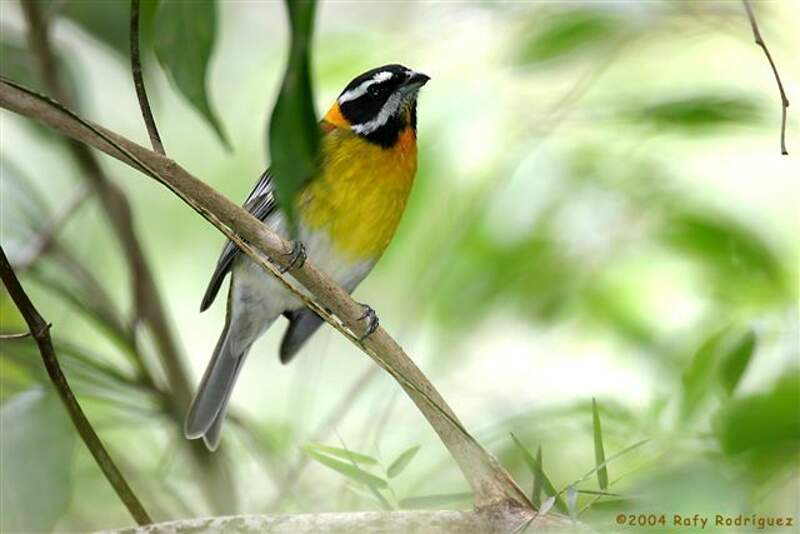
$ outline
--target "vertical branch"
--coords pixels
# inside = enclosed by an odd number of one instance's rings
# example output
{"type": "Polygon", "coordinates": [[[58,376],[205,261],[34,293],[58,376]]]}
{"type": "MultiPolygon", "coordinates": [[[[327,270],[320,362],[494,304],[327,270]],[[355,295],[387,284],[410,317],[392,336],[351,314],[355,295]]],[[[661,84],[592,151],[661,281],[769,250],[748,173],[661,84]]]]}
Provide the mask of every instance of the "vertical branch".
{"type": "Polygon", "coordinates": [[[139,46],[140,34],[139,28],[140,24],[140,0],[131,0],[130,23],[130,57],[132,74],[137,97],[153,150],[163,155],[166,155],[149,103],[143,78],[140,57],[140,48],[139,46]]]}
{"type": "Polygon", "coordinates": [[[781,99],[782,113],[780,141],[781,145],[781,155],[788,155],[788,151],[786,147],[786,132],[787,114],[789,105],[789,101],[780,78],[779,73],[768,48],[763,39],[749,0],[742,0],[754,37],[755,43],[762,48],[773,72],[777,84],[781,99]]]}
{"type": "Polygon", "coordinates": [[[77,401],[59,364],[49,333],[50,326],[38,312],[23,289],[11,267],[1,246],[0,249],[0,276],[8,292],[24,319],[37,345],[49,377],[68,412],[70,419],[108,481],[111,485],[138,525],[145,525],[153,522],[104,447],[77,401]]]}

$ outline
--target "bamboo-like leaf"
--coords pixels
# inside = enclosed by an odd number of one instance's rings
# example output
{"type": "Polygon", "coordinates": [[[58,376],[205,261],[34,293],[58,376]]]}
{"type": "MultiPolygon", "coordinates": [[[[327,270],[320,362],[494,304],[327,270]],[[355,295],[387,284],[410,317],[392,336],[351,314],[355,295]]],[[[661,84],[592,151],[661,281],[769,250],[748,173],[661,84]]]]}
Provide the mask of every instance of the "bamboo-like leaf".
{"type": "Polygon", "coordinates": [[[577,497],[578,493],[575,485],[570,485],[566,492],[566,500],[569,512],[570,517],[575,518],[577,513],[577,497]]]}
{"type": "Polygon", "coordinates": [[[372,465],[377,465],[378,463],[377,459],[365,454],[355,452],[345,449],[317,443],[309,443],[305,445],[305,449],[315,450],[322,453],[344,459],[350,461],[354,461],[361,464],[372,465]]]}
{"type": "Polygon", "coordinates": [[[601,490],[605,490],[608,486],[608,475],[604,450],[602,434],[602,430],[599,413],[596,401],[593,397],[592,402],[593,425],[594,443],[595,458],[597,469],[597,473],[598,483],[601,490]]]}
{"type": "Polygon", "coordinates": [[[420,449],[419,445],[408,448],[408,449],[403,452],[392,462],[387,471],[388,478],[393,478],[400,474],[408,465],[420,449]]]}
{"type": "MultiPolygon", "coordinates": [[[[564,513],[568,513],[566,505],[562,499],[558,497],[558,493],[549,479],[544,472],[543,467],[537,464],[536,460],[523,444],[519,440],[512,432],[511,436],[515,444],[522,452],[528,466],[533,476],[541,479],[541,483],[545,493],[552,498],[559,510],[564,513]]],[[[550,499],[547,499],[540,509],[541,514],[544,506],[550,499]]]]}
{"type": "Polygon", "coordinates": [[[538,512],[541,515],[546,515],[553,506],[553,504],[557,502],[558,499],[554,496],[549,496],[544,502],[538,512]]]}
{"type": "Polygon", "coordinates": [[[387,482],[383,479],[365,471],[349,463],[346,463],[326,455],[312,448],[304,448],[306,454],[308,454],[311,458],[324,465],[355,481],[362,483],[372,488],[382,489],[388,486],[387,482]]]}
{"type": "Polygon", "coordinates": [[[761,111],[756,100],[746,96],[726,96],[722,97],[715,94],[699,94],[687,97],[673,98],[653,103],[631,111],[630,116],[636,121],[650,123],[661,129],[681,129],[689,132],[693,132],[739,124],[749,124],[758,123],[761,117],[761,111]]]}
{"type": "Polygon", "coordinates": [[[229,146],[221,124],[210,105],[207,92],[207,73],[216,37],[216,9],[214,0],[166,0],[161,3],[156,14],[156,26],[154,40],[154,47],[157,58],[174,85],[197,111],[205,118],[225,145],[229,146]]]}
{"type": "Polygon", "coordinates": [[[18,395],[7,401],[0,409],[0,449],[3,453],[3,475],[0,479],[0,528],[1,532],[48,532],[52,530],[61,515],[66,511],[71,498],[73,473],[72,462],[75,434],[63,407],[55,394],[39,389],[32,389],[18,395]]]}
{"type": "Polygon", "coordinates": [[[607,458],[605,461],[591,469],[580,478],[572,483],[573,485],[577,485],[587,480],[600,469],[606,466],[615,460],[644,445],[650,441],[646,439],[638,442],[607,458]]]}
{"type": "Polygon", "coordinates": [[[579,494],[610,497],[622,497],[622,495],[620,494],[603,491],[587,490],[577,490],[578,495],[579,494]]]}
{"type": "Polygon", "coordinates": [[[315,108],[310,73],[310,60],[309,55],[316,1],[310,0],[299,2],[287,0],[286,4],[291,28],[291,41],[289,58],[279,95],[272,113],[268,129],[268,142],[271,164],[279,205],[294,229],[294,203],[297,192],[312,176],[316,166],[319,147],[319,130],[315,108]]]}
{"type": "Polygon", "coordinates": [[[557,58],[580,51],[595,50],[603,43],[620,32],[620,21],[610,15],[604,10],[582,9],[565,10],[557,15],[543,19],[536,17],[536,31],[532,32],[532,36],[525,39],[520,43],[521,59],[526,63],[536,63],[557,58]]]}
{"type": "MultiPolygon", "coordinates": [[[[542,482],[541,477],[535,476],[533,478],[533,485],[531,497],[531,501],[534,506],[538,509],[541,505],[542,482]]],[[[535,460],[538,470],[542,471],[542,449],[541,444],[537,449],[537,454],[535,460]]]]}
{"type": "Polygon", "coordinates": [[[711,334],[696,350],[689,365],[682,375],[682,384],[681,415],[684,421],[690,420],[710,392],[709,382],[713,376],[713,371],[718,359],[719,348],[728,332],[728,328],[711,334]]]}

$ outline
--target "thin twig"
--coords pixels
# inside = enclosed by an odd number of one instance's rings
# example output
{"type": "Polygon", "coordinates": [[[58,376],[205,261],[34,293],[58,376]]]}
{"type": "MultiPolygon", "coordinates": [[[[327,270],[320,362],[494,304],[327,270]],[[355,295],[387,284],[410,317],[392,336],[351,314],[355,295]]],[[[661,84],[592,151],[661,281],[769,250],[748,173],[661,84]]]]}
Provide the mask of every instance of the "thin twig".
{"type": "Polygon", "coordinates": [[[151,109],[147,95],[141,67],[139,42],[140,36],[139,26],[140,20],[140,0],[131,0],[130,21],[130,54],[132,74],[137,97],[142,114],[143,119],[147,130],[153,150],[163,155],[166,155],[151,109]]]}
{"type": "Polygon", "coordinates": [[[0,248],[0,276],[8,292],[27,324],[37,344],[47,372],[53,384],[66,408],[74,426],[108,481],[111,485],[136,522],[140,525],[152,524],[151,519],[111,458],[89,422],[70,388],[67,380],[60,367],[49,333],[49,325],[38,312],[26,294],[10,265],[1,246],[0,248]]]}
{"type": "Polygon", "coordinates": [[[749,0],[742,0],[746,13],[750,23],[754,38],[756,44],[761,47],[764,52],[772,70],[777,84],[781,99],[782,113],[780,141],[781,145],[781,155],[788,155],[788,151],[786,147],[786,132],[787,114],[789,105],[789,101],[780,78],[778,70],[773,60],[769,50],[763,39],[749,0]]]}
{"type": "Polygon", "coordinates": [[[79,188],[75,193],[64,205],[60,212],[56,214],[46,226],[39,231],[31,240],[31,244],[21,253],[20,258],[15,261],[15,267],[19,272],[23,272],[30,268],[40,257],[48,253],[55,242],[57,235],[66,224],[79,209],[90,195],[92,191],[86,183],[82,183],[79,188]]]}
{"type": "Polygon", "coordinates": [[[14,340],[23,339],[28,337],[32,334],[29,332],[21,332],[23,333],[4,334],[0,334],[0,340],[6,341],[7,340],[14,340]]]}

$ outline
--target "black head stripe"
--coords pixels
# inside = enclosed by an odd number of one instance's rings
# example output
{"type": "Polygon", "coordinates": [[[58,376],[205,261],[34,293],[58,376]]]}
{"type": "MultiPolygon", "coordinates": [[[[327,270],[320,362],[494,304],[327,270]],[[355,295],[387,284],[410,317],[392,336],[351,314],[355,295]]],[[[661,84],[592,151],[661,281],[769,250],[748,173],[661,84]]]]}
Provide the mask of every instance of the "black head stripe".
{"type": "Polygon", "coordinates": [[[415,127],[416,118],[415,107],[416,91],[420,85],[413,85],[418,74],[402,65],[390,64],[370,70],[353,79],[339,96],[338,101],[341,112],[351,125],[352,130],[373,142],[385,147],[392,146],[403,128],[407,126],[415,127]]]}
{"type": "Polygon", "coordinates": [[[406,73],[411,70],[399,64],[390,64],[375,68],[360,75],[353,79],[345,88],[342,92],[342,95],[359,87],[364,83],[374,79],[376,75],[384,73],[393,75],[386,81],[393,82],[395,88],[401,83],[405,77],[406,73]]]}

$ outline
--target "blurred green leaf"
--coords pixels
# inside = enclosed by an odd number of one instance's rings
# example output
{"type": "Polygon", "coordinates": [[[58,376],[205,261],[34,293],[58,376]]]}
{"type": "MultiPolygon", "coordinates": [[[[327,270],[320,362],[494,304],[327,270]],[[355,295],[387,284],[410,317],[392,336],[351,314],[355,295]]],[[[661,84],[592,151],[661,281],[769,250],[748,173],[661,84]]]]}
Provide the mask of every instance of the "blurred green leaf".
{"type": "MultiPolygon", "coordinates": [[[[659,454],[659,459],[628,484],[631,497],[606,501],[606,504],[592,511],[603,512],[601,515],[611,514],[604,519],[612,522],[618,513],[653,514],[655,509],[665,506],[666,525],[657,524],[646,529],[630,529],[636,532],[675,532],[680,529],[671,524],[672,514],[691,516],[695,514],[710,515],[713,521],[714,514],[731,515],[740,513],[747,508],[743,498],[746,488],[740,477],[735,477],[719,462],[701,460],[687,462],[681,458],[670,458],[659,454]],[[670,525],[674,528],[663,528],[670,525]]],[[[701,532],[698,525],[697,529],[686,528],[692,532],[701,532]]]]}
{"type": "Polygon", "coordinates": [[[9,39],[4,30],[0,35],[0,75],[15,81],[30,88],[41,91],[41,85],[39,81],[39,76],[34,72],[35,60],[26,46],[16,43],[9,39]]]}
{"type": "Polygon", "coordinates": [[[593,430],[595,458],[597,469],[597,475],[599,487],[603,490],[608,487],[608,476],[602,436],[602,430],[599,413],[595,399],[593,397],[592,402],[593,430]]]}
{"type": "Polygon", "coordinates": [[[268,145],[271,158],[271,170],[274,177],[278,203],[294,229],[294,207],[295,197],[302,185],[311,179],[316,167],[320,133],[316,115],[310,73],[310,50],[316,1],[295,2],[286,0],[285,4],[288,12],[291,29],[291,42],[288,63],[279,94],[268,126],[268,145]]]}
{"type": "MultiPolygon", "coordinates": [[[[4,27],[0,33],[0,75],[37,91],[47,93],[43,86],[37,68],[37,61],[24,43],[24,35],[15,35],[4,27]]],[[[76,81],[70,68],[70,64],[57,49],[54,53],[58,59],[59,68],[58,75],[63,87],[73,99],[79,94],[76,81]]],[[[29,121],[28,125],[33,128],[39,133],[49,138],[55,137],[53,130],[37,121],[29,121]]]]}
{"type": "Polygon", "coordinates": [[[730,400],[715,417],[714,428],[724,452],[729,455],[749,454],[755,466],[779,465],[783,462],[788,466],[793,465],[800,450],[800,370],[793,369],[781,378],[769,392],[730,400]]]}
{"type": "Polygon", "coordinates": [[[524,62],[535,63],[561,57],[575,52],[588,50],[593,48],[618,32],[620,28],[620,21],[608,13],[598,10],[583,9],[579,10],[566,10],[545,18],[537,17],[534,21],[533,27],[542,29],[533,32],[531,36],[520,44],[521,58],[524,62]]]}
{"type": "Polygon", "coordinates": [[[36,184],[17,167],[10,162],[8,158],[2,157],[0,161],[0,197],[4,198],[3,214],[16,222],[12,225],[0,224],[0,231],[3,238],[31,238],[30,234],[38,230],[44,220],[48,219],[50,211],[46,197],[36,184]]]}
{"type": "Polygon", "coordinates": [[[586,313],[591,318],[599,321],[603,324],[612,327],[620,335],[631,342],[644,346],[649,346],[655,342],[656,335],[651,324],[638,307],[638,294],[631,295],[630,281],[625,281],[624,285],[617,282],[607,282],[598,277],[592,283],[587,285],[584,295],[586,313]]]}
{"type": "Polygon", "coordinates": [[[473,497],[471,493],[454,493],[452,494],[442,494],[421,496],[404,498],[399,501],[399,505],[401,509],[426,509],[443,508],[471,503],[473,497]]]}
{"type": "Polygon", "coordinates": [[[341,458],[354,461],[362,464],[371,465],[377,465],[378,461],[374,458],[368,455],[351,451],[346,449],[315,443],[310,443],[305,445],[305,448],[341,458]]]}
{"type": "Polygon", "coordinates": [[[353,480],[364,484],[373,488],[383,489],[388,486],[387,482],[383,479],[365,471],[349,463],[342,462],[324,454],[310,447],[304,447],[305,453],[318,462],[328,467],[353,480]]]}
{"type": "Polygon", "coordinates": [[[212,110],[207,93],[207,73],[216,37],[216,8],[214,0],[165,0],[161,5],[156,15],[156,23],[154,48],[157,58],[175,86],[201,115],[207,120],[223,143],[229,147],[222,125],[212,110]]]}
{"type": "Polygon", "coordinates": [[[387,471],[388,478],[393,478],[400,474],[407,466],[415,456],[421,447],[418,445],[409,448],[403,452],[392,462],[387,471]]]}
{"type": "Polygon", "coordinates": [[[732,394],[744,373],[755,351],[757,339],[755,333],[751,330],[748,331],[738,338],[733,345],[720,357],[719,376],[720,381],[723,387],[728,394],[732,394]]]}
{"type": "Polygon", "coordinates": [[[759,122],[761,118],[760,107],[750,98],[742,96],[731,96],[725,97],[709,94],[702,94],[689,97],[672,98],[649,104],[625,112],[635,121],[652,124],[658,128],[697,131],[725,126],[740,124],[751,124],[759,122]]]}
{"type": "Polygon", "coordinates": [[[711,391],[709,386],[717,360],[719,348],[723,340],[728,333],[728,329],[723,329],[712,334],[703,341],[694,353],[690,362],[682,377],[682,395],[681,412],[683,421],[690,419],[702,402],[711,391]]]}
{"type": "Polygon", "coordinates": [[[64,276],[54,276],[46,273],[36,265],[30,270],[29,275],[38,284],[48,290],[49,294],[61,299],[106,334],[106,339],[113,342],[126,356],[131,356],[133,351],[131,334],[119,317],[110,315],[111,311],[105,304],[104,300],[85,287],[80,287],[80,283],[73,283],[64,276]]]}
{"type": "Polygon", "coordinates": [[[13,357],[10,351],[4,350],[0,357],[0,403],[5,403],[7,400],[20,393],[31,388],[44,378],[31,370],[28,364],[36,355],[34,354],[25,354],[24,358],[17,358],[13,357]]]}
{"type": "Polygon", "coordinates": [[[72,490],[72,457],[75,435],[65,411],[56,395],[40,389],[27,391],[12,398],[0,407],[0,453],[2,457],[2,476],[0,480],[0,524],[2,532],[50,532],[67,508],[72,490]]]}
{"type": "MultiPolygon", "coordinates": [[[[68,0],[64,1],[50,0],[42,4],[50,4],[48,8],[58,14],[67,18],[78,25],[91,35],[123,56],[128,58],[130,47],[129,35],[130,19],[130,1],[118,0],[114,1],[104,0],[68,0]]],[[[155,14],[158,4],[158,0],[140,0],[140,25],[142,32],[142,41],[147,42],[152,27],[155,14]]]]}
{"type": "Polygon", "coordinates": [[[518,439],[512,432],[511,436],[513,441],[523,454],[523,456],[533,476],[541,479],[541,483],[545,494],[554,499],[555,504],[560,511],[564,513],[569,513],[566,505],[560,497],[558,497],[558,493],[544,471],[543,466],[537,464],[536,460],[522,443],[518,439]]]}

